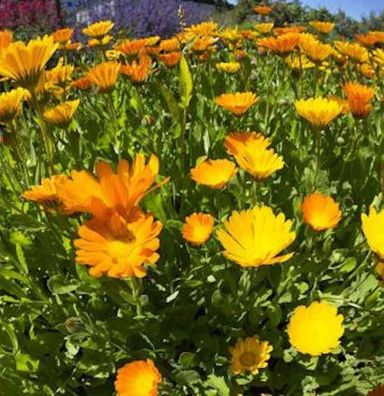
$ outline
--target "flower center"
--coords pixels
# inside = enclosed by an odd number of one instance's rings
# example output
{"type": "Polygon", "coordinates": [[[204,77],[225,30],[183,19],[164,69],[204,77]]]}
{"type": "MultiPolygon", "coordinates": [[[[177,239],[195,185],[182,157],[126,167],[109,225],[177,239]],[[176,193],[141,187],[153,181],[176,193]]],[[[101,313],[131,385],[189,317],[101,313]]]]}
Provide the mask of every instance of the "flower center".
{"type": "Polygon", "coordinates": [[[244,367],[250,367],[257,363],[257,357],[254,353],[250,352],[244,352],[240,357],[239,359],[241,363],[244,367]]]}

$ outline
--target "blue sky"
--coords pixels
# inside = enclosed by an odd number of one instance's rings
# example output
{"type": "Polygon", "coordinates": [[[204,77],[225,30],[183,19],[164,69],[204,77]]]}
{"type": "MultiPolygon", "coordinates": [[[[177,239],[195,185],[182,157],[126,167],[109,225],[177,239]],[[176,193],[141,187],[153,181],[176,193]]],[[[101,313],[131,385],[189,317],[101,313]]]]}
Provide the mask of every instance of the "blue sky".
{"type": "MultiPolygon", "coordinates": [[[[341,9],[354,18],[358,18],[364,15],[369,15],[370,11],[379,11],[384,10],[384,0],[301,0],[302,4],[317,8],[320,6],[325,6],[331,11],[336,11],[339,9],[341,9]]],[[[230,0],[231,3],[237,3],[237,0],[230,0]]]]}

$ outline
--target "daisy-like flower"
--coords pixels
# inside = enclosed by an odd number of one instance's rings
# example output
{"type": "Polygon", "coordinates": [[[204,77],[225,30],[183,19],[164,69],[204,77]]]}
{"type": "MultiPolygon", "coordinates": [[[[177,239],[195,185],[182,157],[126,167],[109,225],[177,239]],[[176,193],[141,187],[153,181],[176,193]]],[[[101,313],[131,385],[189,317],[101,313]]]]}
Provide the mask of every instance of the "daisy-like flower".
{"type": "Polygon", "coordinates": [[[217,97],[216,97],[215,101],[217,105],[224,108],[229,111],[236,116],[240,116],[247,112],[251,106],[258,102],[259,100],[255,94],[251,92],[238,92],[234,93],[223,94],[217,97]]]}
{"type": "Polygon", "coordinates": [[[0,50],[6,47],[12,42],[13,36],[12,32],[8,30],[2,30],[4,31],[0,31],[0,50]]]}
{"type": "Polygon", "coordinates": [[[364,213],[361,215],[362,225],[362,229],[371,250],[377,254],[381,259],[384,259],[384,235],[383,231],[384,227],[384,210],[377,212],[375,208],[371,207],[368,215],[364,213]]]}
{"type": "Polygon", "coordinates": [[[312,227],[316,231],[320,231],[335,228],[341,219],[342,214],[339,207],[339,204],[334,201],[332,197],[318,193],[314,193],[305,197],[302,203],[301,208],[304,222],[312,227]]]}
{"type": "Polygon", "coordinates": [[[254,144],[255,141],[264,148],[268,148],[271,144],[270,140],[262,134],[257,132],[235,132],[227,135],[224,142],[225,147],[228,153],[232,155],[236,155],[240,153],[244,149],[245,145],[254,144]]]}
{"type": "Polygon", "coordinates": [[[375,45],[379,42],[379,38],[373,33],[369,33],[365,34],[359,34],[355,36],[356,41],[358,41],[358,43],[366,47],[371,47],[375,45]]]}
{"type": "Polygon", "coordinates": [[[311,21],[310,24],[315,30],[321,33],[327,34],[331,32],[334,29],[335,25],[335,24],[331,22],[317,21],[311,21]]]}
{"type": "Polygon", "coordinates": [[[81,90],[87,90],[91,88],[92,87],[92,83],[88,76],[84,76],[72,81],[71,86],[81,90]]]}
{"type": "Polygon", "coordinates": [[[176,66],[180,63],[181,57],[181,53],[180,51],[178,52],[173,52],[161,54],[157,55],[161,62],[163,62],[168,68],[172,68],[176,66]]]}
{"type": "Polygon", "coordinates": [[[275,37],[270,37],[261,39],[257,41],[257,44],[262,47],[266,48],[279,55],[287,55],[295,49],[298,45],[300,41],[300,37],[298,33],[288,33],[275,37]]]}
{"type": "Polygon", "coordinates": [[[113,37],[111,35],[107,35],[101,38],[93,38],[89,40],[87,44],[89,48],[93,48],[107,46],[111,41],[113,37]]]}
{"type": "Polygon", "coordinates": [[[11,91],[0,94],[0,123],[8,123],[12,121],[20,112],[22,107],[22,103],[25,98],[27,91],[23,88],[19,87],[11,91]]]}
{"type": "Polygon", "coordinates": [[[238,340],[234,347],[230,347],[231,359],[231,369],[236,374],[241,374],[248,371],[254,375],[258,373],[260,369],[267,367],[270,354],[273,349],[271,345],[266,341],[262,341],[256,336],[238,340]]]}
{"type": "Polygon", "coordinates": [[[57,45],[51,36],[44,36],[43,38],[39,38],[29,41],[27,45],[22,42],[13,42],[0,51],[0,75],[8,78],[16,82],[16,84],[24,88],[31,90],[38,85],[44,71],[45,66],[57,49],[57,45]]]}
{"type": "Polygon", "coordinates": [[[292,54],[285,58],[285,61],[290,68],[294,71],[299,71],[307,69],[314,68],[315,67],[315,63],[314,63],[308,59],[308,57],[303,54],[292,54]]]}
{"type": "Polygon", "coordinates": [[[344,85],[343,89],[347,97],[349,108],[354,117],[359,118],[363,118],[369,115],[370,111],[371,113],[372,106],[371,102],[376,91],[372,88],[362,84],[352,82],[348,82],[344,85]]]}
{"type": "Polygon", "coordinates": [[[132,83],[137,83],[137,84],[145,82],[151,72],[152,64],[151,58],[148,55],[144,54],[139,57],[139,62],[134,61],[129,65],[125,65],[121,66],[121,71],[120,69],[122,75],[128,77],[132,83]]]}
{"type": "Polygon", "coordinates": [[[147,39],[143,38],[144,39],[129,40],[125,40],[115,45],[114,48],[118,51],[125,55],[130,56],[136,56],[140,54],[145,53],[147,48],[148,43],[147,39]]]}
{"type": "Polygon", "coordinates": [[[300,116],[307,120],[311,125],[317,128],[324,128],[338,116],[342,113],[343,108],[338,102],[324,98],[311,98],[306,100],[302,99],[295,102],[296,110],[300,116]]]}
{"type": "Polygon", "coordinates": [[[104,62],[97,65],[88,71],[87,77],[92,83],[92,84],[96,85],[101,93],[108,93],[112,91],[115,86],[120,73],[121,66],[118,62],[112,61],[104,62]]]}
{"type": "Polygon", "coordinates": [[[274,30],[274,34],[278,36],[284,35],[290,33],[295,33],[297,34],[302,33],[306,31],[306,27],[305,26],[295,25],[291,25],[293,26],[277,27],[274,30]]]}
{"type": "Polygon", "coordinates": [[[289,341],[300,353],[316,356],[332,352],[339,344],[344,331],[343,324],[343,316],[337,313],[337,308],[325,301],[311,303],[308,307],[304,306],[298,306],[291,317],[288,328],[289,341]]]}
{"type": "Polygon", "coordinates": [[[274,27],[274,23],[259,23],[254,25],[255,29],[260,33],[265,34],[269,33],[273,28],[274,27]]]}
{"type": "Polygon", "coordinates": [[[185,28],[184,33],[185,37],[186,35],[188,39],[192,39],[196,37],[201,37],[214,35],[217,31],[219,27],[217,23],[210,21],[206,22],[203,22],[199,24],[189,26],[189,27],[185,28]]]}
{"type": "Polygon", "coordinates": [[[186,218],[182,228],[182,235],[184,239],[193,245],[200,246],[204,244],[210,237],[212,233],[214,224],[214,219],[212,215],[203,213],[194,213],[186,218]]]}
{"type": "Polygon", "coordinates": [[[258,14],[264,16],[269,15],[272,11],[272,7],[266,6],[257,6],[252,9],[258,14]]]}
{"type": "Polygon", "coordinates": [[[362,63],[367,62],[369,57],[369,53],[367,49],[357,43],[341,41],[336,41],[334,44],[337,50],[342,54],[346,56],[355,61],[362,63]]]}
{"type": "Polygon", "coordinates": [[[279,256],[282,251],[292,244],[296,237],[296,233],[291,230],[292,224],[292,220],[285,220],[284,214],[275,215],[270,207],[264,206],[257,207],[239,212],[235,211],[231,214],[230,218],[224,222],[224,228],[217,231],[217,238],[225,249],[224,256],[230,260],[244,267],[255,267],[284,262],[291,258],[294,253],[290,253],[279,256]]]}
{"type": "Polygon", "coordinates": [[[79,105],[80,101],[78,98],[77,100],[69,101],[60,104],[52,108],[46,109],[43,114],[43,117],[45,121],[56,126],[60,128],[66,129],[69,125],[79,105]]]}
{"type": "Polygon", "coordinates": [[[215,44],[217,41],[217,39],[212,37],[203,37],[201,38],[197,38],[194,42],[192,48],[192,50],[200,53],[203,52],[214,49],[215,48],[215,44]]]}
{"type": "Polygon", "coordinates": [[[312,61],[316,63],[321,63],[330,56],[333,52],[333,48],[328,44],[324,44],[319,41],[311,35],[307,34],[302,34],[300,37],[300,47],[306,56],[312,61]]]}
{"type": "Polygon", "coordinates": [[[373,52],[373,57],[374,61],[382,67],[384,66],[384,50],[379,48],[374,51],[373,52]]]}
{"type": "Polygon", "coordinates": [[[62,45],[63,46],[68,43],[71,39],[73,35],[74,31],[74,29],[70,28],[61,28],[63,29],[59,29],[52,33],[52,38],[53,36],[54,41],[62,45]]]}
{"type": "Polygon", "coordinates": [[[63,58],[61,58],[58,63],[53,69],[47,70],[44,74],[43,85],[42,89],[51,93],[57,98],[61,99],[70,92],[71,88],[72,75],[74,71],[74,66],[68,64],[64,66],[63,58]]]}
{"type": "Polygon", "coordinates": [[[220,189],[224,187],[229,181],[229,180],[235,176],[237,172],[236,165],[232,162],[228,160],[224,159],[212,160],[208,159],[201,163],[191,170],[191,177],[196,183],[204,185],[216,189],[220,189]]]}
{"type": "Polygon", "coordinates": [[[117,396],[158,396],[158,386],[162,380],[161,374],[155,366],[152,360],[148,360],[134,361],[127,364],[120,368],[117,373],[116,379],[114,384],[117,396]]]}
{"type": "Polygon", "coordinates": [[[240,68],[241,67],[240,63],[236,62],[220,62],[222,63],[217,63],[216,66],[217,70],[222,71],[228,74],[233,74],[237,72],[240,68]]]}
{"type": "Polygon", "coordinates": [[[111,21],[105,20],[107,21],[100,21],[92,24],[83,29],[82,31],[86,36],[98,39],[102,38],[108,34],[115,24],[111,21]]]}
{"type": "Polygon", "coordinates": [[[138,208],[133,208],[122,216],[116,212],[105,217],[94,218],[81,226],[78,231],[79,237],[74,243],[76,250],[76,263],[90,267],[89,271],[90,275],[97,277],[104,275],[117,278],[136,277],[141,278],[146,276],[147,272],[145,264],[154,265],[159,259],[158,249],[160,245],[158,237],[162,229],[162,224],[154,220],[153,216],[144,213],[138,208]]]}
{"type": "Polygon", "coordinates": [[[162,40],[159,45],[159,47],[160,51],[171,52],[179,52],[180,50],[180,42],[178,38],[177,37],[173,37],[173,38],[162,40]]]}

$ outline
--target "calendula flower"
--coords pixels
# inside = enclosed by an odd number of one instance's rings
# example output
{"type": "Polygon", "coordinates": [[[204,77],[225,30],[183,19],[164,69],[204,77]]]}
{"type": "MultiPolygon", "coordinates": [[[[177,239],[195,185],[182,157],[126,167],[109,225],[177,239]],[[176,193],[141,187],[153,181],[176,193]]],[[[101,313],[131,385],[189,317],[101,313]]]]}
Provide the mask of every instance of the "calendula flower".
{"type": "Polygon", "coordinates": [[[20,112],[22,107],[22,103],[25,98],[27,91],[23,88],[16,88],[16,89],[6,92],[0,94],[0,123],[8,123],[12,121],[20,112]]]}
{"type": "Polygon", "coordinates": [[[343,89],[347,97],[348,102],[350,110],[354,117],[359,118],[363,118],[367,116],[370,112],[372,108],[371,102],[374,96],[375,92],[373,88],[366,86],[362,84],[352,82],[348,82],[344,85],[343,89]]]}
{"type": "Polygon", "coordinates": [[[363,63],[365,64],[358,64],[357,66],[357,70],[365,77],[369,79],[373,79],[374,78],[376,73],[374,68],[373,68],[371,64],[367,63],[363,63]]]}
{"type": "Polygon", "coordinates": [[[43,85],[42,90],[48,91],[54,95],[55,97],[60,99],[66,96],[70,91],[72,87],[71,83],[72,79],[72,75],[74,71],[74,66],[67,64],[65,65],[62,57],[55,68],[45,71],[43,78],[43,85]]]}
{"type": "Polygon", "coordinates": [[[82,32],[89,37],[99,39],[107,35],[113,27],[114,23],[111,21],[105,20],[107,21],[100,21],[92,24],[83,29],[82,32]]]}
{"type": "Polygon", "coordinates": [[[272,7],[266,6],[257,6],[253,8],[256,13],[263,16],[269,15],[272,11],[272,7]]]}
{"type": "Polygon", "coordinates": [[[88,40],[88,42],[87,44],[89,48],[101,47],[106,46],[110,43],[113,37],[109,35],[107,35],[101,38],[95,38],[88,40]]]}
{"type": "Polygon", "coordinates": [[[171,52],[179,52],[180,50],[180,42],[178,38],[177,37],[173,37],[173,38],[162,40],[159,45],[159,47],[160,51],[171,52]]]}
{"type": "Polygon", "coordinates": [[[180,63],[181,57],[181,53],[180,51],[178,52],[173,52],[161,54],[158,55],[158,57],[167,67],[171,68],[176,66],[180,63]]]}
{"type": "Polygon", "coordinates": [[[194,42],[192,47],[192,51],[193,50],[197,52],[204,52],[208,50],[212,50],[213,49],[215,44],[217,41],[218,40],[212,37],[203,37],[201,38],[197,38],[194,42]]]}
{"type": "Polygon", "coordinates": [[[107,61],[109,62],[104,62],[97,65],[88,71],[87,77],[92,83],[98,87],[100,92],[107,93],[111,92],[114,88],[120,73],[121,66],[118,62],[112,61],[107,61]]]}
{"type": "Polygon", "coordinates": [[[366,34],[359,34],[355,36],[356,41],[358,41],[358,43],[366,47],[371,47],[375,45],[379,42],[379,38],[373,33],[370,33],[366,34]]]}
{"type": "Polygon", "coordinates": [[[144,54],[139,56],[139,62],[134,61],[129,65],[121,65],[121,74],[129,78],[132,83],[142,83],[146,81],[151,71],[152,65],[152,60],[148,55],[144,54]]]}
{"type": "Polygon", "coordinates": [[[214,22],[210,21],[206,22],[203,22],[199,24],[189,26],[183,31],[184,35],[188,40],[192,39],[196,37],[202,37],[211,36],[215,34],[217,32],[218,28],[218,24],[214,22]]]}
{"type": "Polygon", "coordinates": [[[146,53],[146,48],[148,43],[146,39],[145,38],[143,39],[129,40],[125,40],[115,45],[114,48],[125,55],[130,56],[136,56],[142,53],[146,53]]]}
{"type": "Polygon", "coordinates": [[[55,175],[51,177],[43,179],[40,185],[33,186],[30,190],[26,191],[22,194],[23,198],[36,203],[43,206],[46,210],[51,211],[57,211],[61,213],[66,213],[63,203],[59,196],[59,193],[65,182],[67,181],[68,177],[64,175],[55,175]]]}
{"type": "Polygon", "coordinates": [[[384,50],[379,48],[374,51],[373,52],[373,57],[374,61],[382,67],[383,65],[384,67],[384,50]]]}
{"type": "Polygon", "coordinates": [[[302,54],[291,54],[285,58],[285,61],[290,68],[290,69],[295,70],[303,70],[312,68],[316,67],[314,63],[308,59],[308,57],[302,54]]]}
{"type": "Polygon", "coordinates": [[[161,223],[154,220],[153,216],[143,213],[139,208],[134,208],[122,216],[116,212],[105,217],[95,218],[82,225],[78,230],[79,238],[75,240],[74,244],[76,248],[76,263],[90,267],[89,272],[92,276],[99,277],[105,274],[110,277],[120,278],[133,277],[141,278],[146,276],[147,271],[145,264],[154,265],[159,259],[158,249],[160,245],[158,237],[162,229],[161,223]]]}
{"type": "Polygon", "coordinates": [[[1,50],[0,55],[0,76],[3,76],[15,81],[17,85],[27,89],[32,90],[39,82],[44,71],[45,66],[57,49],[57,44],[55,44],[51,36],[44,36],[43,38],[39,38],[29,41],[27,45],[22,42],[14,42],[1,50]]]}
{"type": "Polygon", "coordinates": [[[260,33],[264,34],[268,33],[273,29],[274,25],[274,23],[259,23],[254,25],[255,29],[260,33]]]}
{"type": "Polygon", "coordinates": [[[43,117],[45,121],[58,127],[64,129],[68,127],[79,105],[80,101],[78,98],[77,100],[69,101],[60,104],[52,108],[46,109],[43,114],[43,117]]]}
{"type": "Polygon", "coordinates": [[[301,208],[304,222],[312,227],[316,231],[320,231],[335,228],[341,219],[342,214],[339,207],[339,204],[334,201],[332,197],[318,193],[314,193],[305,197],[302,203],[301,208]]]}
{"type": "Polygon", "coordinates": [[[64,45],[70,41],[73,35],[74,31],[74,29],[70,28],[61,28],[63,29],[59,29],[52,33],[52,38],[53,36],[54,41],[62,45],[64,45]]]}
{"type": "Polygon", "coordinates": [[[343,323],[343,316],[337,313],[337,308],[325,301],[311,303],[308,307],[304,306],[298,306],[291,317],[288,328],[289,341],[300,353],[316,356],[332,352],[337,347],[344,332],[343,323]]]}
{"type": "Polygon", "coordinates": [[[317,128],[324,128],[332,121],[342,112],[343,108],[338,102],[324,98],[311,98],[306,100],[302,99],[295,102],[295,106],[297,111],[299,115],[305,119],[313,126],[317,128]]]}
{"type": "Polygon", "coordinates": [[[237,155],[244,150],[245,146],[249,145],[256,144],[264,149],[268,148],[271,144],[271,141],[262,134],[257,132],[236,132],[228,134],[225,138],[224,144],[226,149],[229,154],[233,155],[237,155]]]}
{"type": "Polygon", "coordinates": [[[335,24],[331,22],[317,21],[311,21],[310,24],[315,30],[321,33],[327,34],[331,32],[334,29],[335,25],[335,24]]]}
{"type": "Polygon", "coordinates": [[[290,53],[294,49],[297,47],[300,41],[300,37],[298,33],[287,33],[276,37],[270,37],[261,39],[257,41],[257,44],[262,47],[264,47],[279,55],[286,55],[290,53]]]}
{"type": "Polygon", "coordinates": [[[87,77],[89,76],[84,76],[77,79],[78,80],[73,80],[71,84],[74,87],[81,90],[87,90],[91,88],[92,86],[92,81],[87,77]]]}
{"type": "Polygon", "coordinates": [[[193,245],[200,246],[204,244],[210,237],[213,230],[214,223],[214,219],[212,215],[203,213],[194,213],[186,218],[182,228],[182,235],[184,239],[193,245]]]}
{"type": "Polygon", "coordinates": [[[383,231],[384,223],[384,210],[377,212],[375,208],[371,207],[368,215],[364,213],[361,215],[362,225],[362,229],[371,250],[377,254],[381,259],[384,259],[384,235],[383,231]]]}
{"type": "Polygon", "coordinates": [[[217,238],[225,249],[224,256],[230,260],[244,267],[255,267],[284,262],[292,257],[293,253],[278,256],[282,251],[292,244],[296,237],[296,233],[291,230],[292,224],[292,220],[285,220],[284,214],[275,215],[270,207],[264,206],[257,207],[239,212],[235,211],[231,214],[230,218],[224,222],[224,228],[217,231],[217,238]]]}
{"type": "Polygon", "coordinates": [[[241,67],[240,63],[236,62],[222,62],[216,64],[216,68],[219,70],[229,74],[233,74],[237,72],[240,68],[241,67]]]}
{"type": "Polygon", "coordinates": [[[262,341],[256,336],[238,340],[234,347],[230,348],[231,358],[231,369],[236,374],[241,374],[246,372],[250,372],[254,375],[258,374],[260,369],[267,367],[270,354],[273,349],[271,345],[266,341],[262,341]]]}
{"type": "Polygon", "coordinates": [[[8,30],[2,30],[4,31],[0,31],[0,50],[6,47],[12,42],[13,36],[12,32],[8,30]]]}
{"type": "Polygon", "coordinates": [[[115,382],[114,384],[117,396],[158,396],[158,386],[162,380],[161,374],[155,366],[152,360],[133,361],[127,364],[118,370],[115,382]]]}
{"type": "Polygon", "coordinates": [[[361,63],[367,62],[369,57],[369,55],[368,50],[359,44],[357,43],[340,41],[336,41],[334,44],[337,50],[342,54],[350,58],[351,59],[361,63]]]}
{"type": "Polygon", "coordinates": [[[311,35],[305,34],[300,35],[300,47],[306,56],[312,61],[316,63],[321,63],[331,55],[334,49],[328,44],[323,44],[311,35]]]}
{"type": "Polygon", "coordinates": [[[224,187],[229,181],[237,172],[236,165],[232,162],[226,159],[212,160],[208,159],[201,163],[191,170],[191,176],[194,181],[200,184],[216,189],[220,189],[224,187]]]}
{"type": "Polygon", "coordinates": [[[215,101],[217,105],[224,108],[229,111],[233,114],[237,116],[242,115],[248,111],[251,106],[258,102],[259,100],[255,94],[251,92],[238,92],[234,93],[223,94],[217,97],[215,101]]]}
{"type": "Polygon", "coordinates": [[[301,33],[306,31],[306,27],[305,26],[293,25],[292,26],[278,27],[274,29],[274,31],[275,35],[279,36],[284,35],[290,33],[297,33],[295,34],[301,33]]]}

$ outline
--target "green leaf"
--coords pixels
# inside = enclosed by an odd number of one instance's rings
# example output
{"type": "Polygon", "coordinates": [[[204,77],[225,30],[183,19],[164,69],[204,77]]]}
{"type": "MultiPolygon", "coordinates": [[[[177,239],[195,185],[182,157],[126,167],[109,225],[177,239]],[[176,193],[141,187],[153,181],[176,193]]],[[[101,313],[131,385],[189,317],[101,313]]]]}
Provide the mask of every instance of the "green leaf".
{"type": "Polygon", "coordinates": [[[218,391],[218,395],[223,396],[229,396],[230,394],[230,390],[223,377],[218,377],[212,374],[208,377],[208,379],[207,384],[218,391]]]}
{"type": "Polygon", "coordinates": [[[39,366],[39,360],[33,359],[30,355],[22,353],[20,353],[16,355],[16,369],[19,371],[32,373],[37,371],[39,366]]]}
{"type": "Polygon", "coordinates": [[[180,94],[181,101],[180,105],[183,109],[187,109],[189,105],[190,101],[192,97],[193,83],[192,76],[187,62],[184,56],[182,56],[180,62],[179,74],[180,94]]]}

